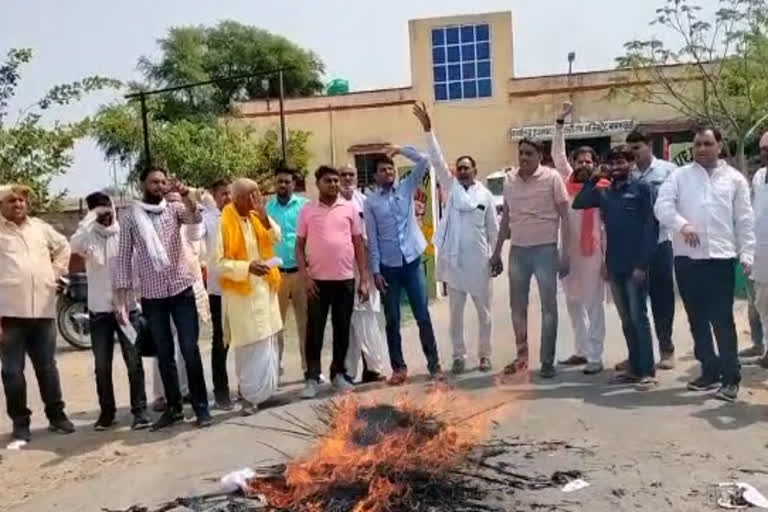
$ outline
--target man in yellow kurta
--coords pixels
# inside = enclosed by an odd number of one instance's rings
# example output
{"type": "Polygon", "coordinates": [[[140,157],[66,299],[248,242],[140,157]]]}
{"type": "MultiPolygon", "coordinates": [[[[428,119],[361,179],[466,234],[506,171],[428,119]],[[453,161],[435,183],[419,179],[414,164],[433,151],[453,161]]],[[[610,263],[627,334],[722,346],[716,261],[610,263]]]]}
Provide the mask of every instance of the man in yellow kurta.
{"type": "Polygon", "coordinates": [[[274,247],[280,240],[280,227],[267,216],[264,201],[255,182],[248,179],[239,179],[233,185],[233,201],[223,209],[221,219],[216,256],[216,270],[222,289],[222,317],[225,342],[233,346],[240,393],[243,401],[243,414],[253,414],[258,405],[268,399],[277,389],[279,376],[278,343],[277,335],[283,328],[280,313],[278,295],[280,284],[279,262],[274,253],[274,247]]]}

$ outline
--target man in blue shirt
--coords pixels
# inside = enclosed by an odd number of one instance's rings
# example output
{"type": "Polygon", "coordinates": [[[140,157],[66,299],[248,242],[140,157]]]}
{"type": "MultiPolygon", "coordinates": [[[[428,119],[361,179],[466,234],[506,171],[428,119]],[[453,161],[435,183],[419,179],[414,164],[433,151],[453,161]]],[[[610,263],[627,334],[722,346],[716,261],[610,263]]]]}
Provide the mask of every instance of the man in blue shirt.
{"type": "MultiPolygon", "coordinates": [[[[280,289],[278,293],[280,311],[284,325],[289,301],[293,308],[299,342],[299,349],[303,372],[307,371],[305,352],[306,346],[307,312],[307,298],[305,285],[300,278],[295,257],[296,235],[299,213],[304,205],[309,201],[305,198],[294,194],[297,172],[289,168],[279,168],[276,172],[276,195],[268,201],[266,206],[267,214],[279,225],[281,232],[281,240],[276,249],[277,256],[282,260],[280,289]]],[[[282,360],[284,349],[284,330],[278,335],[279,351],[279,358],[282,374],[282,360]]]]}
{"type": "Polygon", "coordinates": [[[652,389],[656,384],[652,340],[647,308],[648,288],[648,271],[658,240],[658,226],[653,212],[655,193],[651,185],[639,180],[630,180],[629,175],[634,156],[626,146],[612,148],[607,158],[610,170],[611,187],[601,188],[596,185],[600,175],[594,176],[574,199],[573,209],[600,208],[604,223],[607,239],[606,267],[614,301],[620,317],[629,352],[629,367],[627,373],[618,375],[617,382],[634,384],[642,391],[652,389]]]}
{"type": "Polygon", "coordinates": [[[376,163],[376,189],[369,195],[364,207],[364,217],[369,244],[369,261],[375,284],[382,294],[386,321],[386,333],[391,365],[393,373],[389,381],[390,385],[403,385],[407,379],[407,367],[402,352],[402,342],[400,332],[400,298],[403,289],[407,296],[419,329],[421,344],[427,360],[430,375],[435,378],[442,376],[438,352],[428,306],[425,275],[421,262],[421,257],[427,245],[415,215],[414,195],[420,185],[428,167],[429,158],[410,147],[401,148],[393,146],[388,148],[387,155],[379,158],[376,163]],[[415,165],[411,173],[395,184],[395,168],[392,158],[397,153],[413,161],[415,165]]]}
{"type": "MultiPolygon", "coordinates": [[[[660,358],[658,368],[664,370],[673,369],[675,365],[674,348],[672,333],[675,308],[675,297],[673,279],[673,252],[670,232],[665,228],[660,226],[658,243],[650,262],[648,277],[649,293],[660,358]]],[[[635,162],[630,172],[630,177],[649,184],[657,195],[660,186],[676,168],[674,164],[655,157],[652,151],[651,142],[647,135],[635,130],[627,136],[626,141],[635,158],[635,162]]]]}

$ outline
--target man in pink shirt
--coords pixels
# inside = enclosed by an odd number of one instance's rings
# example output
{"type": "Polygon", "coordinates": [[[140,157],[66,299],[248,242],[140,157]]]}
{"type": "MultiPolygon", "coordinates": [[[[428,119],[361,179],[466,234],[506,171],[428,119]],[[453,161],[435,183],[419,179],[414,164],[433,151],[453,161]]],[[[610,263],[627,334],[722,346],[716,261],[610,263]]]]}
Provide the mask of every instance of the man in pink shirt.
{"type": "Polygon", "coordinates": [[[302,393],[302,398],[314,398],[317,394],[321,369],[321,354],[328,313],[330,308],[333,330],[333,356],[330,373],[333,384],[339,391],[349,391],[352,386],[346,374],[345,361],[349,343],[350,325],[355,299],[355,263],[360,277],[357,291],[362,302],[368,301],[368,274],[362,232],[362,225],[356,209],[339,195],[339,172],[333,168],[321,165],[315,174],[320,199],[306,204],[299,214],[296,245],[296,259],[301,277],[307,288],[308,304],[308,318],[306,348],[307,370],[305,374],[306,386],[302,393]]]}

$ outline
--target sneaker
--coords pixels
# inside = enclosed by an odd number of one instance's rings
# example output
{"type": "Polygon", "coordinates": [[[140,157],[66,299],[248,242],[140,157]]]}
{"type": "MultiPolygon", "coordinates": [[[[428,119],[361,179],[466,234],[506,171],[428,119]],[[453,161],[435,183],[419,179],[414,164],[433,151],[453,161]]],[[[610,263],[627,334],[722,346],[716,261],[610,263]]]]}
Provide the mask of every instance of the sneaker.
{"type": "Polygon", "coordinates": [[[306,381],[305,388],[301,391],[300,396],[303,399],[313,399],[317,396],[319,384],[319,382],[313,379],[307,379],[306,381]]]}
{"type": "Polygon", "coordinates": [[[153,431],[158,431],[175,424],[183,421],[184,417],[181,410],[176,410],[166,409],[166,410],[155,423],[152,424],[150,428],[153,431]]]}
{"type": "Polygon", "coordinates": [[[505,367],[503,371],[504,375],[513,375],[524,372],[528,370],[528,363],[527,359],[518,358],[513,362],[505,367]]]}
{"type": "Polygon", "coordinates": [[[675,359],[674,353],[663,353],[658,364],[656,365],[657,369],[664,370],[670,370],[674,369],[676,364],[675,359]]]}
{"type": "Polygon", "coordinates": [[[573,355],[567,359],[560,361],[559,364],[566,366],[579,366],[586,365],[588,362],[586,358],[578,355],[573,355]]]}
{"type": "Polygon", "coordinates": [[[167,403],[164,397],[159,397],[153,402],[152,407],[153,411],[155,412],[159,412],[161,413],[166,411],[167,407],[167,403]]]}
{"type": "Polygon", "coordinates": [[[146,414],[142,412],[143,413],[138,413],[134,415],[134,418],[131,426],[131,430],[137,431],[138,430],[143,430],[148,428],[152,425],[150,421],[146,414]]]}
{"type": "Polygon", "coordinates": [[[649,391],[656,387],[658,383],[656,379],[650,376],[646,376],[641,378],[635,385],[635,389],[642,392],[649,391]]]}
{"type": "Polygon", "coordinates": [[[702,376],[692,381],[687,384],[687,389],[691,391],[695,391],[699,392],[704,391],[709,391],[720,387],[719,379],[702,376]]]}
{"type": "Polygon", "coordinates": [[[215,400],[214,404],[214,408],[219,410],[226,411],[230,411],[234,409],[234,405],[229,397],[223,397],[215,400]]]}
{"type": "Polygon", "coordinates": [[[368,370],[364,370],[362,376],[361,382],[364,384],[381,382],[387,379],[384,376],[377,372],[368,370]]]}
{"type": "Polygon", "coordinates": [[[49,431],[62,434],[71,434],[75,432],[75,427],[73,424],[66,416],[62,415],[62,416],[49,422],[49,431]]]}
{"type": "Polygon", "coordinates": [[[716,399],[731,403],[736,401],[737,397],[738,397],[739,385],[729,384],[727,385],[722,385],[718,391],[715,396],[716,399]]]}
{"type": "Polygon", "coordinates": [[[490,358],[482,357],[484,358],[480,358],[479,371],[482,372],[489,372],[492,370],[492,366],[490,358]]]}
{"type": "Polygon", "coordinates": [[[460,358],[457,358],[453,360],[451,371],[454,375],[460,375],[464,373],[466,368],[466,364],[464,359],[460,358]]]}
{"type": "Polygon", "coordinates": [[[25,423],[14,423],[11,435],[12,440],[29,442],[31,438],[31,433],[30,429],[29,424],[25,423]]]}
{"type": "Polygon", "coordinates": [[[388,381],[389,386],[400,386],[405,384],[407,380],[407,370],[395,370],[388,381]]]}
{"type": "Polygon", "coordinates": [[[321,384],[328,384],[329,382],[327,378],[322,374],[321,373],[317,381],[321,384]]]}
{"type": "Polygon", "coordinates": [[[94,425],[94,431],[105,431],[115,426],[116,424],[114,417],[114,415],[109,414],[101,413],[98,419],[94,425]]]}
{"type": "Polygon", "coordinates": [[[618,372],[627,372],[629,369],[629,360],[627,359],[615,365],[614,369],[618,372]]]}
{"type": "Polygon", "coordinates": [[[214,420],[210,413],[206,411],[206,412],[197,415],[196,424],[197,428],[204,428],[209,427],[214,424],[214,420]]]}
{"type": "Polygon", "coordinates": [[[337,374],[333,379],[333,386],[338,392],[343,393],[350,392],[354,389],[354,385],[349,382],[346,377],[342,374],[337,374]]]}
{"type": "Polygon", "coordinates": [[[742,350],[738,353],[739,358],[751,358],[762,357],[765,353],[765,347],[758,347],[754,345],[750,347],[742,350]]]}
{"type": "Polygon", "coordinates": [[[546,364],[541,367],[539,374],[541,378],[546,379],[551,379],[555,377],[557,373],[554,365],[550,364],[546,364]]]}
{"type": "Polygon", "coordinates": [[[586,375],[595,375],[601,373],[604,369],[602,362],[593,362],[591,363],[587,363],[582,371],[586,375]]]}

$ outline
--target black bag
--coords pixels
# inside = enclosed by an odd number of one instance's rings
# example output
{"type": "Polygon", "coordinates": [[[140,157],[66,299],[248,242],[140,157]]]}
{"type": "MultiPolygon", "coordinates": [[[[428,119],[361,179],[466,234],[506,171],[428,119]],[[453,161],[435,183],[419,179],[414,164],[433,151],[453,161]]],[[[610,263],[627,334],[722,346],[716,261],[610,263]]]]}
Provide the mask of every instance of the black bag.
{"type": "Polygon", "coordinates": [[[138,351],[141,357],[145,357],[152,358],[157,357],[157,348],[149,326],[149,324],[143,314],[140,314],[136,323],[136,330],[137,334],[136,345],[138,351]]]}

